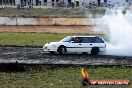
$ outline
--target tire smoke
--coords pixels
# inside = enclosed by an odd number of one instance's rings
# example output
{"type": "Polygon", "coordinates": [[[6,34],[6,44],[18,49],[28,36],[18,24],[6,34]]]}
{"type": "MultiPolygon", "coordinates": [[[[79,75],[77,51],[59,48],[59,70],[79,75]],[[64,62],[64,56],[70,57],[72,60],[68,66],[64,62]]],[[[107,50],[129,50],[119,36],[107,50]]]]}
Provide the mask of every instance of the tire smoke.
{"type": "MultiPolygon", "coordinates": [[[[106,28],[105,30],[103,27],[102,31],[106,30],[110,31],[106,33],[107,37],[108,35],[110,39],[108,40],[110,40],[107,44],[106,52],[102,54],[112,55],[127,56],[132,56],[132,15],[130,10],[127,10],[123,8],[119,8],[117,9],[109,9],[107,10],[105,15],[101,18],[101,24],[103,24],[106,28]]],[[[96,25],[98,26],[95,26],[96,29],[101,29],[102,26],[96,25]]]]}

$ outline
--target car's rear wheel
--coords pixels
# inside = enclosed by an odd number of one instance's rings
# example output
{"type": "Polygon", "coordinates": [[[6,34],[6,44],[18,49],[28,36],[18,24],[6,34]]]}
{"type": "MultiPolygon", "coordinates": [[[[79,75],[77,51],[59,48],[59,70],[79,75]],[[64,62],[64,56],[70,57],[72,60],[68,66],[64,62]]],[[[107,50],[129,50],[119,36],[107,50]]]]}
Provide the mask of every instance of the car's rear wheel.
{"type": "Polygon", "coordinates": [[[65,54],[66,52],[67,51],[65,46],[61,46],[58,48],[58,52],[61,54],[65,54]]]}
{"type": "Polygon", "coordinates": [[[91,49],[91,55],[97,55],[99,52],[99,48],[97,47],[95,47],[91,49]]]}

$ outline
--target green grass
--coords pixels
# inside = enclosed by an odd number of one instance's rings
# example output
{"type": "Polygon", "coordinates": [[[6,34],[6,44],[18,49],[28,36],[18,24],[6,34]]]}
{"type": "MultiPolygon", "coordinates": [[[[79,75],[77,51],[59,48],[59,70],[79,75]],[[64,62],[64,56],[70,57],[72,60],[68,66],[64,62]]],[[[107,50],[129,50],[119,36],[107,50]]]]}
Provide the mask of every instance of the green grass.
{"type": "Polygon", "coordinates": [[[84,16],[84,12],[79,10],[80,9],[71,9],[73,8],[69,9],[63,9],[59,8],[61,9],[55,8],[53,8],[41,9],[42,8],[29,10],[24,9],[20,10],[12,8],[6,8],[2,10],[0,10],[0,16],[36,16],[40,17],[38,16],[43,17],[62,17],[67,16],[65,17],[69,16],[68,17],[72,16],[83,17],[84,16]]]}
{"type": "Polygon", "coordinates": [[[16,33],[12,34],[8,33],[10,34],[6,33],[2,33],[1,35],[0,33],[0,45],[9,45],[24,46],[41,46],[46,43],[53,41],[57,41],[60,40],[64,37],[68,35],[69,34],[37,34],[23,33],[16,33]]]}
{"type": "MultiPolygon", "coordinates": [[[[42,34],[28,33],[0,33],[0,45],[3,46],[8,45],[23,46],[42,46],[46,43],[56,41],[58,41],[62,39],[67,36],[72,35],[90,35],[88,34],[59,34],[51,33],[47,34],[49,33],[42,34]]],[[[96,36],[101,36],[105,38],[106,39],[105,35],[98,35],[96,36]]]]}
{"type": "MultiPolygon", "coordinates": [[[[20,16],[27,17],[25,16],[32,17],[86,17],[86,13],[84,13],[86,12],[82,10],[77,8],[69,8],[65,9],[61,8],[57,8],[53,7],[55,8],[40,9],[42,8],[36,9],[37,8],[30,10],[23,9],[19,10],[15,8],[6,8],[2,10],[0,10],[0,16],[20,16]]],[[[98,8],[95,10],[91,10],[87,11],[89,12],[87,15],[89,14],[93,14],[93,16],[97,14],[97,15],[102,14],[106,13],[105,12],[105,11],[104,7],[103,9],[98,8]]]]}
{"type": "MultiPolygon", "coordinates": [[[[132,85],[124,86],[113,86],[115,85],[109,86],[90,86],[84,87],[80,85],[80,80],[82,76],[81,75],[81,69],[82,67],[71,66],[67,67],[57,66],[59,67],[53,66],[35,66],[37,67],[32,66],[30,67],[25,67],[26,70],[23,72],[0,72],[0,88],[132,88],[132,85]]],[[[132,68],[130,67],[94,67],[88,67],[87,65],[87,69],[89,72],[90,79],[125,79],[132,80],[132,68]]]]}

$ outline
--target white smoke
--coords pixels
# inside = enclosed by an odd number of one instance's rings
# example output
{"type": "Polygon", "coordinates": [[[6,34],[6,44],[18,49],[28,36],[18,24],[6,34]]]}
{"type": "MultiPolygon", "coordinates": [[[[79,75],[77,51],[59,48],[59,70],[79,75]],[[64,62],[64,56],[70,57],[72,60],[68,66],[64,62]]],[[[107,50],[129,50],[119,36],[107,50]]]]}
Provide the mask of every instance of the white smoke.
{"type": "MultiPolygon", "coordinates": [[[[113,10],[108,10],[106,14],[101,18],[101,23],[106,26],[107,26],[107,29],[105,29],[110,31],[106,34],[110,36],[110,40],[108,44],[107,43],[107,48],[105,54],[110,55],[115,55],[128,56],[132,56],[132,15],[130,11],[126,10],[126,12],[123,12],[124,10],[120,8],[119,9],[113,10]]],[[[100,26],[96,26],[96,29],[101,29],[100,26]]]]}

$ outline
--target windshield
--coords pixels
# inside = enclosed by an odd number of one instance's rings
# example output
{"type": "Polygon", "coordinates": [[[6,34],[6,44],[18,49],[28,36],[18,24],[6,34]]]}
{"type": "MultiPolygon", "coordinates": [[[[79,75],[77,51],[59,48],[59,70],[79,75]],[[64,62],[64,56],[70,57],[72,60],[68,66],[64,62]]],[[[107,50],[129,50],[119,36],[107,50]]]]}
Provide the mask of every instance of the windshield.
{"type": "Polygon", "coordinates": [[[61,42],[69,42],[74,38],[70,36],[67,37],[61,40],[61,42]]]}

